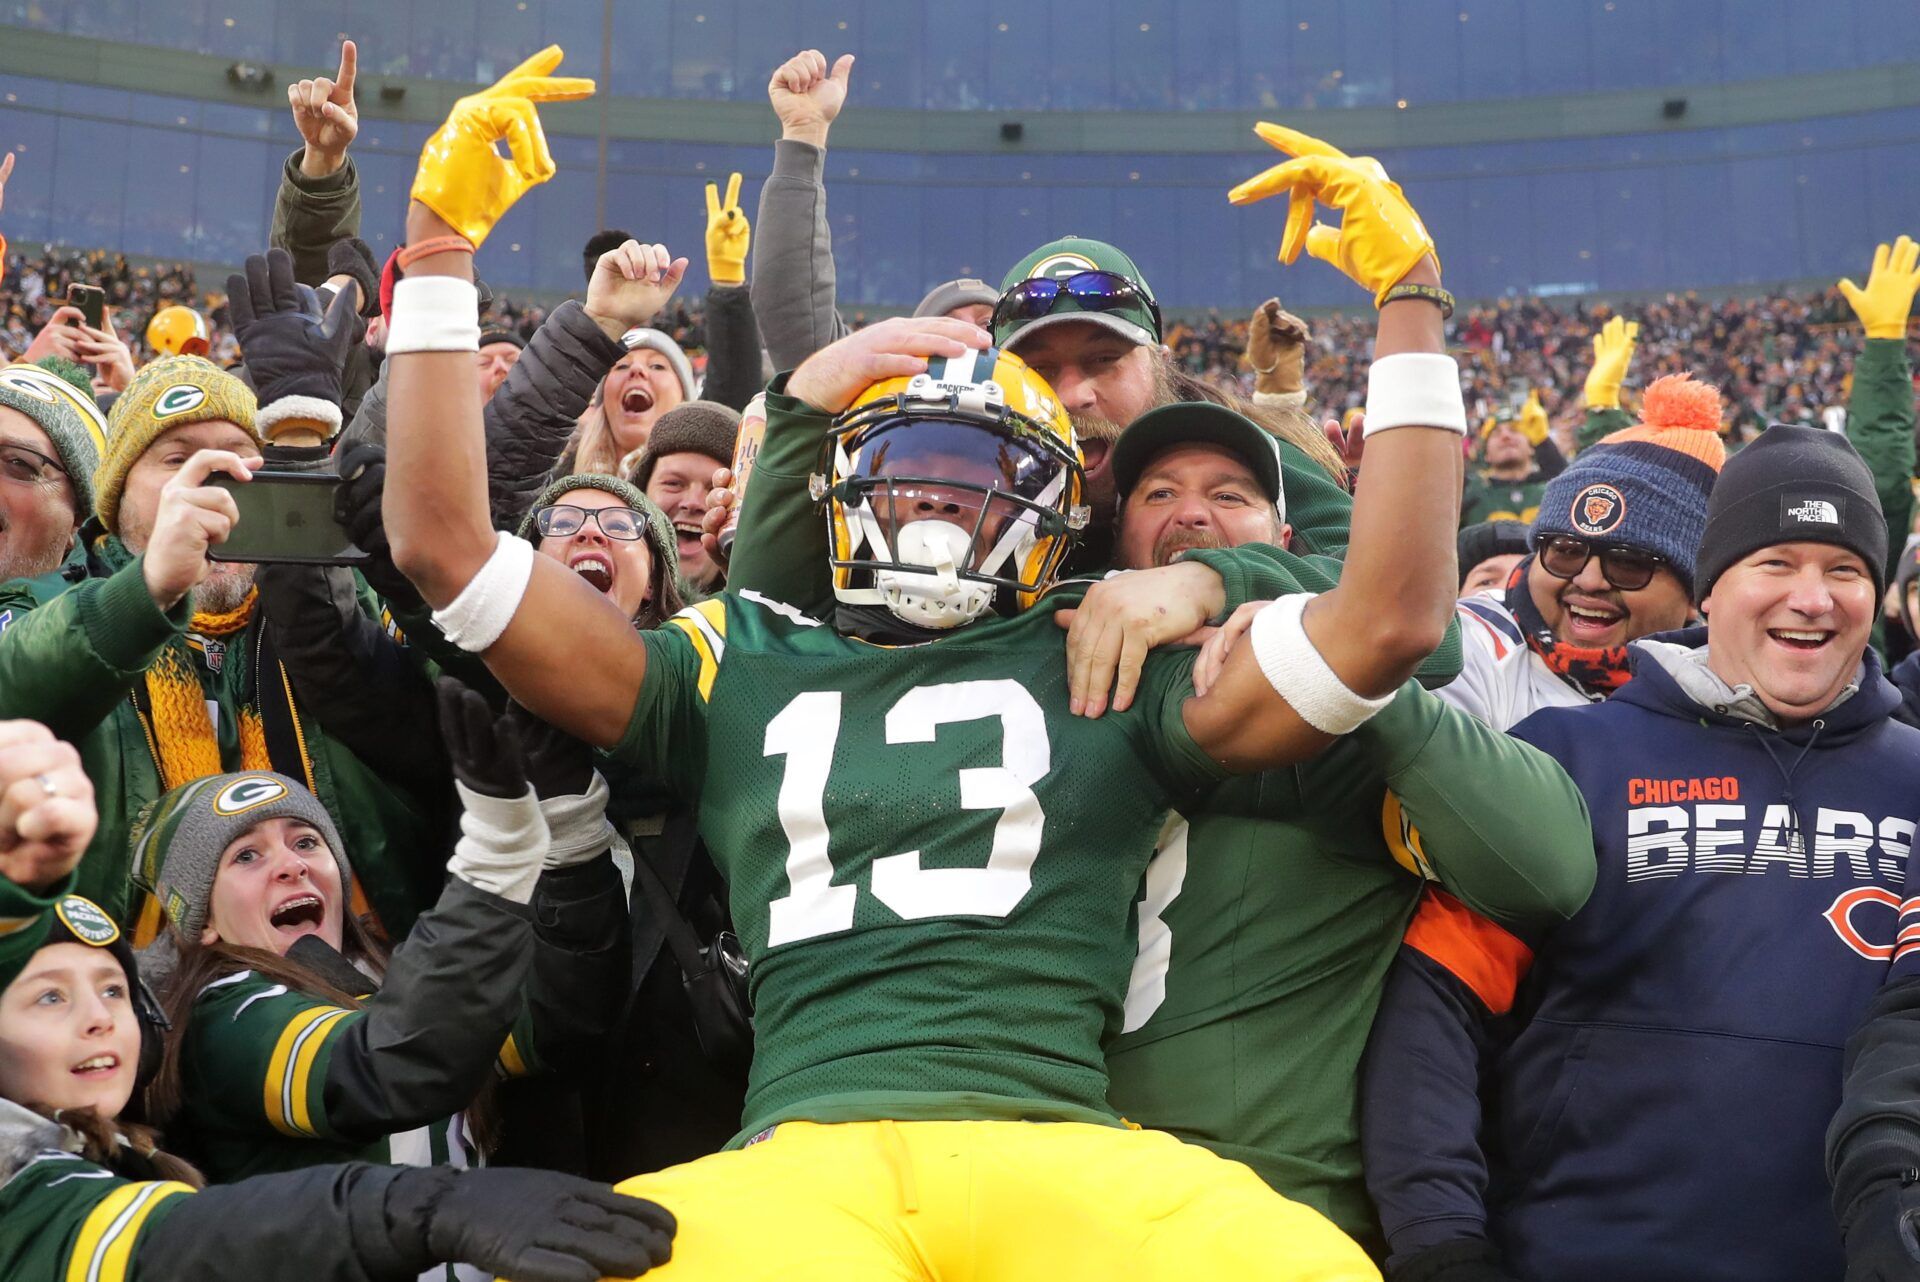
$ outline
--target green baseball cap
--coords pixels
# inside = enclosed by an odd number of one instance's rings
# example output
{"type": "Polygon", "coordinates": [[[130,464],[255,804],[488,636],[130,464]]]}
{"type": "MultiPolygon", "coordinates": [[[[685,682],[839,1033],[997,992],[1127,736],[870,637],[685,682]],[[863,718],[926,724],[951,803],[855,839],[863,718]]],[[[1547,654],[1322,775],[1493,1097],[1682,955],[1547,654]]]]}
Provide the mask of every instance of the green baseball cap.
{"type": "Polygon", "coordinates": [[[1272,434],[1245,416],[1213,402],[1196,401],[1167,404],[1139,416],[1122,432],[1112,448],[1109,464],[1122,500],[1129,495],[1152,460],[1170,447],[1198,444],[1215,445],[1244,460],[1284,521],[1285,507],[1280,448],[1272,434]]]}
{"type": "Polygon", "coordinates": [[[1071,236],[1049,242],[1030,253],[1004,277],[1000,290],[1002,299],[1023,282],[1036,278],[1062,281],[1082,271],[1104,271],[1131,281],[1140,296],[1108,311],[1085,307],[1080,301],[1063,294],[1045,315],[995,323],[995,346],[1005,349],[1015,346],[1022,337],[1052,325],[1070,321],[1091,322],[1109,330],[1138,345],[1158,344],[1161,340],[1160,321],[1154,295],[1135,262],[1123,252],[1106,242],[1071,236]]]}

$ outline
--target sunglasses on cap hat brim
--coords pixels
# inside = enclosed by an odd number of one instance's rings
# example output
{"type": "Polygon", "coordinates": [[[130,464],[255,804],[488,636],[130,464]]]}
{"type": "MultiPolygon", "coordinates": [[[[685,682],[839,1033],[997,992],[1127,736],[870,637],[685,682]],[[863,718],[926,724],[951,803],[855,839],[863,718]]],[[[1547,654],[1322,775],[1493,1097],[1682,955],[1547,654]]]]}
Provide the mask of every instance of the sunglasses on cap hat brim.
{"type": "Polygon", "coordinates": [[[1053,314],[1062,299],[1072,300],[1081,312],[1106,313],[1144,305],[1152,319],[1151,333],[1157,342],[1164,330],[1161,314],[1156,302],[1134,281],[1123,275],[1098,269],[1078,272],[1064,278],[1034,277],[1021,281],[1001,296],[995,306],[992,323],[996,331],[1005,326],[1027,323],[1053,314]]]}

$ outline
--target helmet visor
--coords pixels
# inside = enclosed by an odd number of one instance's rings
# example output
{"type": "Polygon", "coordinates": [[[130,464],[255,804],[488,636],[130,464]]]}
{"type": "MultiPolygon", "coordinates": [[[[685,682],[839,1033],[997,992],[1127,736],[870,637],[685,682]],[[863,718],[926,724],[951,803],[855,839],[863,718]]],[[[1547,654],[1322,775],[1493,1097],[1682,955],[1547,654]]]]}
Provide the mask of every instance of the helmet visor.
{"type": "Polygon", "coordinates": [[[944,521],[966,534],[969,548],[964,561],[952,567],[963,573],[1011,584],[998,573],[1016,544],[1065,532],[1066,465],[1061,459],[1002,430],[965,421],[915,415],[865,430],[848,452],[840,479],[845,503],[864,510],[889,549],[901,549],[900,531],[917,521],[944,521]]]}

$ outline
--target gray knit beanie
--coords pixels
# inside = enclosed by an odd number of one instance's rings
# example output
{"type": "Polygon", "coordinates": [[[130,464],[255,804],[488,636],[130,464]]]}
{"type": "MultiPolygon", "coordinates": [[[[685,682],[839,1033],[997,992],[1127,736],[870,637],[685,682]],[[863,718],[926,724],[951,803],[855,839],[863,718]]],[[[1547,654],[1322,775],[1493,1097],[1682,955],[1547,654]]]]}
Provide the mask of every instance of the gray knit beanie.
{"type": "Polygon", "coordinates": [[[159,899],[175,929],[188,940],[197,942],[206,924],[221,855],[230,844],[263,821],[279,818],[295,818],[313,826],[324,838],[340,871],[343,896],[351,901],[352,877],[350,861],[331,816],[317,797],[302,784],[286,776],[269,772],[243,772],[208,776],[173,789],[143,809],[135,822],[132,839],[132,880],[159,899]]]}
{"type": "Polygon", "coordinates": [[[84,518],[93,508],[92,480],[106,437],[106,420],[97,407],[82,368],[56,356],[37,363],[0,367],[0,403],[27,416],[47,435],[73,487],[79,517],[84,518]]]}
{"type": "Polygon", "coordinates": [[[677,453],[699,453],[714,459],[719,467],[731,467],[741,415],[730,407],[708,400],[692,400],[667,411],[655,422],[643,451],[635,465],[632,482],[644,491],[660,458],[677,453]]]}
{"type": "Polygon", "coordinates": [[[978,304],[993,308],[998,302],[999,292],[977,278],[960,278],[939,284],[927,293],[911,314],[915,317],[941,317],[962,306],[978,304]]]}
{"type": "Polygon", "coordinates": [[[672,337],[657,329],[638,327],[627,331],[621,337],[621,342],[628,352],[643,348],[659,352],[667,358],[674,371],[681,386],[683,400],[692,400],[699,394],[690,362],[681,347],[672,337]]]}

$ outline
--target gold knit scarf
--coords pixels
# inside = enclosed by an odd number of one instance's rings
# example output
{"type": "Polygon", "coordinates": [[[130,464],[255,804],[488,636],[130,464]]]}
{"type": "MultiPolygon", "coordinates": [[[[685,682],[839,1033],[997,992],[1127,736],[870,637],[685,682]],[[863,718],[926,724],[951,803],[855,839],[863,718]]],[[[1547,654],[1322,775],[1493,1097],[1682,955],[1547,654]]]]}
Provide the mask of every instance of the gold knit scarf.
{"type": "MultiPolygon", "coordinates": [[[[145,678],[152,714],[154,745],[165,791],[225,771],[216,732],[207,705],[207,698],[187,642],[176,640],[168,645],[149,668],[145,678]]],[[[240,769],[264,771],[273,770],[258,709],[243,705],[239,711],[240,769]]],[[[216,641],[245,630],[257,598],[257,589],[232,611],[217,614],[195,613],[189,626],[192,633],[216,641]]],[[[256,683],[263,681],[263,674],[255,674],[256,683]]]]}

